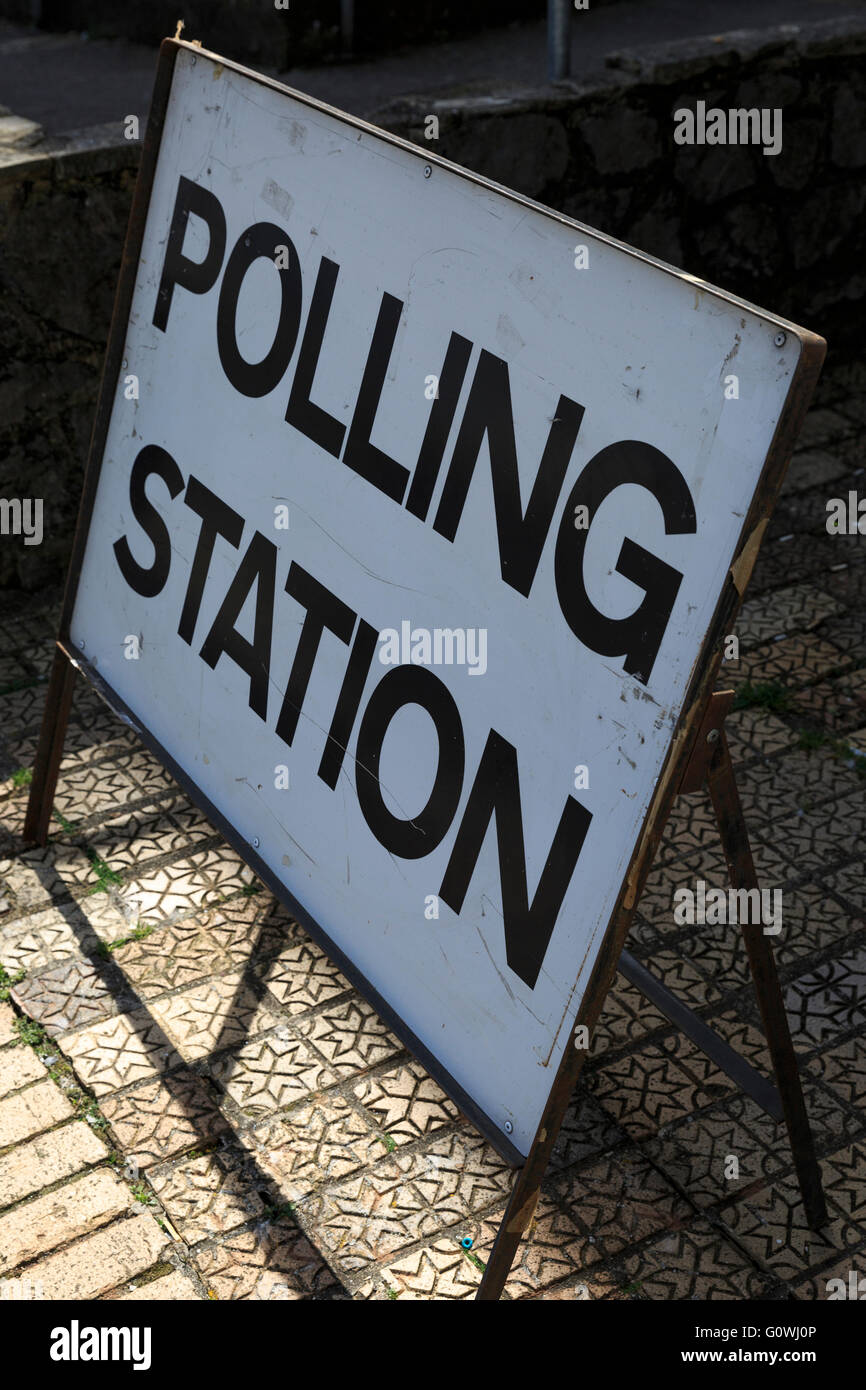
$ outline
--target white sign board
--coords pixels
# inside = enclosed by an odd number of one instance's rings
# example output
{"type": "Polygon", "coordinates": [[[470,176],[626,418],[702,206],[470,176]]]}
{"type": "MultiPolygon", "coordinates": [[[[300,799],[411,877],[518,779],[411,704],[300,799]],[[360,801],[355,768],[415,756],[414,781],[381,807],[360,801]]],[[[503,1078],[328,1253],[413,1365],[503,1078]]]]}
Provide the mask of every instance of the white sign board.
{"type": "Polygon", "coordinates": [[[309,920],[319,926],[500,1133],[527,1154],[645,818],[803,346],[775,320],[594,233],[305,98],[185,46],[176,57],[123,350],[68,641],[309,920]]]}

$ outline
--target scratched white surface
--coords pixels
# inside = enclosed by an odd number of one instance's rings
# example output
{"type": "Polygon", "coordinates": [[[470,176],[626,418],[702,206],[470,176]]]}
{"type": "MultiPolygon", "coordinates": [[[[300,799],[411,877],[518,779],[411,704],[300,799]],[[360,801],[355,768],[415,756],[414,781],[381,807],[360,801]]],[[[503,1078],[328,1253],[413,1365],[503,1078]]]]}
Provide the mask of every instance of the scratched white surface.
{"type": "MultiPolygon", "coordinates": [[[[258,852],[498,1126],[513,1123],[513,1143],[527,1152],[652,794],[691,670],[717,601],[801,348],[794,334],[776,350],[775,324],[622,249],[441,168],[424,179],[425,153],[405,150],[209,60],[179,54],[146,228],[126,347],[71,631],[110,685],[258,852]],[[247,225],[263,219],[284,226],[302,261],[305,316],[322,254],[341,266],[312,398],[348,425],[383,291],[406,303],[372,441],[412,469],[428,419],[425,378],[438,372],[454,329],[476,344],[427,523],[422,523],[284,421],[298,348],[283,381],[266,398],[246,399],[226,382],[215,346],[218,285],[203,297],[176,288],[165,334],[151,323],[179,174],[212,189],[227,210],[228,252],[247,225]],[[328,633],[323,637],[294,746],[288,749],[273,732],[304,613],[282,590],[294,559],[375,626],[488,628],[488,669],[483,677],[449,666],[436,668],[460,706],[466,745],[466,775],[458,814],[440,846],[424,860],[398,860],[380,847],[360,813],[352,768],[358,724],[335,792],[315,776],[349,649],[328,633]],[[553,551],[561,509],[581,468],[602,447],[629,437],[650,443],[673,459],[690,485],[699,521],[696,536],[666,536],[655,499],[631,485],[606,499],[592,525],[584,563],[588,593],[613,618],[631,613],[643,594],[613,568],[626,535],[685,574],[648,688],[577,642],[559,611],[553,579],[553,551]],[[594,817],[534,991],[509,970],[505,956],[495,832],[490,828],[460,916],[442,904],[438,921],[424,918],[425,898],[438,890],[479,758],[491,726],[518,748],[530,895],[534,892],[578,764],[589,765],[590,789],[574,792],[594,817]],[[431,528],[480,347],[508,359],[524,507],[561,391],[585,405],[585,415],[531,594],[525,598],[501,581],[487,449],[484,445],[453,545],[431,528]],[[111,547],[123,533],[143,565],[153,552],[129,511],[128,472],[146,443],[159,444],[246,518],[240,552],[218,540],[192,647],[176,636],[199,519],[153,479],[148,492],[169,525],[174,556],[168,583],[156,598],[140,599],[121,579],[111,547]],[[197,654],[248,541],[256,527],[280,547],[268,717],[264,723],[247,708],[248,678],[227,657],[212,671],[197,654]],[[726,402],[722,384],[729,371],[739,375],[740,399],[726,402]],[[126,634],[144,638],[139,661],[123,658],[126,634]],[[290,531],[274,530],[274,505],[290,505],[290,531]],[[125,400],[122,377],[139,376],[140,400],[125,400]],[[291,790],[275,790],[274,767],[289,766],[291,790]],[[574,246],[588,246],[590,269],[574,269],[574,246]]],[[[398,714],[385,741],[381,773],[392,807],[409,816],[422,808],[432,784],[437,748],[429,719],[416,705],[398,714]]],[[[249,361],[265,355],[277,321],[276,270],[260,260],[248,274],[238,307],[239,343],[249,361]]],[[[205,252],[204,226],[192,218],[183,249],[196,260],[205,252]]],[[[362,706],[387,668],[374,662],[362,706]]],[[[251,637],[249,608],[238,624],[251,637]]]]}

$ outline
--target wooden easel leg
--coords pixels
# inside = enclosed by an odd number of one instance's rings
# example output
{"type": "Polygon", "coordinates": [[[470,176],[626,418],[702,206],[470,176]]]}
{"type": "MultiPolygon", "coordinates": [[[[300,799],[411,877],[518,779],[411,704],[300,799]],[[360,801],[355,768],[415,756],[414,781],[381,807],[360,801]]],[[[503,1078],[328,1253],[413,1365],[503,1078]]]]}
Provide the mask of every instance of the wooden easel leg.
{"type": "MultiPolygon", "coordinates": [[[[802,1090],[798,1066],[791,1038],[771,943],[759,923],[741,925],[769,1050],[774,1068],[808,1223],[815,1230],[827,1222],[827,1215],[820,1172],[802,1090]]],[[[722,731],[706,776],[733,888],[757,889],[758,883],[725,733],[722,731]]]]}
{"type": "Polygon", "coordinates": [[[476,1301],[495,1301],[500,1298],[522,1237],[533,1216],[540,1193],[540,1176],[530,1158],[525,1166],[519,1170],[512,1193],[476,1296],[476,1301]]]}
{"type": "Polygon", "coordinates": [[[76,675],[76,670],[62,650],[56,647],[40,733],[23,832],[24,841],[42,846],[46,843],[76,675]]]}

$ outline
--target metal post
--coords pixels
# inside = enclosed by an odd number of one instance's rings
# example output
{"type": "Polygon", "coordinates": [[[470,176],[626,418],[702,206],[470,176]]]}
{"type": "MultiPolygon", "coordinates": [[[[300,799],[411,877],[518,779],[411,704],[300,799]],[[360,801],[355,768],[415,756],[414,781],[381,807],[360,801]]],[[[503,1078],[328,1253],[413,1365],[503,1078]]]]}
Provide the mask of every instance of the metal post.
{"type": "Polygon", "coordinates": [[[354,43],[354,0],[341,0],[340,9],[341,49],[344,56],[353,53],[354,43]]]}
{"type": "Polygon", "coordinates": [[[548,77],[552,82],[567,78],[570,73],[570,10],[571,0],[547,0],[548,46],[548,77]]]}

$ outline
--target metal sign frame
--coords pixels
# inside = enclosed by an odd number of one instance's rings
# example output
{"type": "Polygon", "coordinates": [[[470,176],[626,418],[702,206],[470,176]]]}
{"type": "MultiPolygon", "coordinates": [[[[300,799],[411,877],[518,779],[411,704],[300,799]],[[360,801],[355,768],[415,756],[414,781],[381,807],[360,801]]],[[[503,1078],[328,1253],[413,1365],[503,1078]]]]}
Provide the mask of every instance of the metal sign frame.
{"type": "MultiPolygon", "coordinates": [[[[69,568],[24,833],[28,841],[45,844],[76,672],[80,671],[134,730],[254,871],[313,937],[506,1161],[519,1170],[495,1252],[478,1297],[498,1298],[520,1237],[532,1217],[541,1181],[586,1052],[566,1046],[526,1159],[499,1125],[473,1100],[316,921],[297,902],[245,840],[111,689],[70,638],[70,627],[122,359],[145,227],[177,54],[186,49],[273,90],[289,93],[296,101],[410,153],[420,163],[451,171],[517,205],[544,213],[578,232],[589,230],[580,223],[421,148],[200,47],[177,39],[162,41],[150,114],[123,254],[71,561],[69,568]]],[[[666,821],[694,751],[698,732],[706,714],[721,659],[723,637],[732,630],[795,440],[809,404],[827,347],[822,338],[761,309],[763,319],[799,341],[801,350],[778,423],[739,535],[735,556],[696,661],[663,766],[584,993],[575,1024],[593,1030],[613,979],[640,894],[650,869],[666,821]]],[[[595,237],[728,302],[754,312],[756,307],[593,230],[595,237]]]]}

